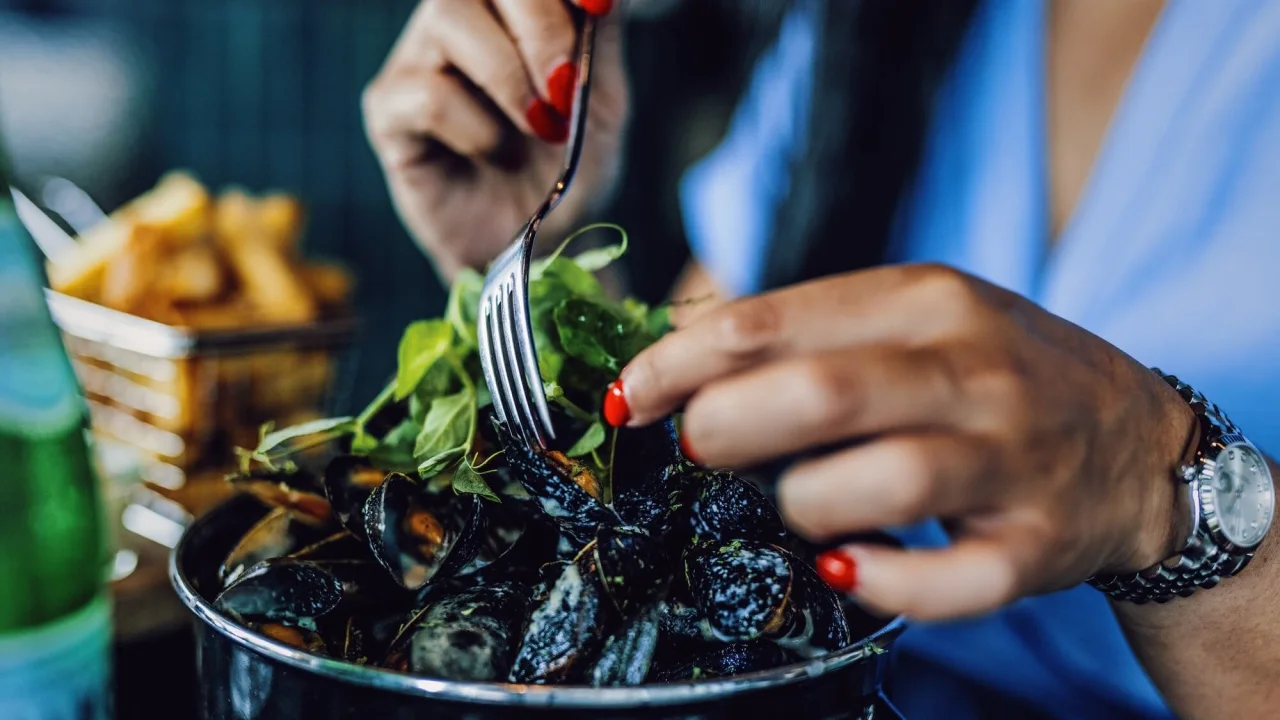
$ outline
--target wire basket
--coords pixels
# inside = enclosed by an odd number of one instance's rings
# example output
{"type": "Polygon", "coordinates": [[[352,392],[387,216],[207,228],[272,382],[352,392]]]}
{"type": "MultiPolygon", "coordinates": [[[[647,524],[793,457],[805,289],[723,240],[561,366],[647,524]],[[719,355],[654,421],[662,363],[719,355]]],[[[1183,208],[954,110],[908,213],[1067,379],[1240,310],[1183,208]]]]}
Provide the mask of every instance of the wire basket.
{"type": "Polygon", "coordinates": [[[304,325],[237,330],[199,331],[162,324],[47,289],[47,300],[53,319],[62,331],[68,352],[89,406],[96,442],[124,445],[138,453],[142,481],[170,490],[180,489],[196,473],[226,471],[235,466],[235,447],[255,447],[261,425],[269,420],[285,424],[326,415],[350,390],[345,384],[356,360],[354,342],[359,323],[353,318],[337,318],[304,325]]]}

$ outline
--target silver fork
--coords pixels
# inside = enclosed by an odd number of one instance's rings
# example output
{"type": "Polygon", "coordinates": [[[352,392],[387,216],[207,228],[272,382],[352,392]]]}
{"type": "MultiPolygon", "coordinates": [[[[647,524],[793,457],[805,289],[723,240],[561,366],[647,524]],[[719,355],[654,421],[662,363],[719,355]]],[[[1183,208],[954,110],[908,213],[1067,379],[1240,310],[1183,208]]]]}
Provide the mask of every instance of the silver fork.
{"type": "Polygon", "coordinates": [[[579,45],[578,77],[564,164],[560,176],[546,198],[507,249],[494,260],[487,274],[481,295],[477,325],[478,353],[497,417],[513,435],[526,442],[544,447],[555,435],[539,370],[537,352],[533,341],[528,296],[529,269],[536,234],[545,216],[558,205],[574,176],[580,156],[587,118],[587,110],[595,32],[595,18],[588,16],[584,22],[579,45]]]}

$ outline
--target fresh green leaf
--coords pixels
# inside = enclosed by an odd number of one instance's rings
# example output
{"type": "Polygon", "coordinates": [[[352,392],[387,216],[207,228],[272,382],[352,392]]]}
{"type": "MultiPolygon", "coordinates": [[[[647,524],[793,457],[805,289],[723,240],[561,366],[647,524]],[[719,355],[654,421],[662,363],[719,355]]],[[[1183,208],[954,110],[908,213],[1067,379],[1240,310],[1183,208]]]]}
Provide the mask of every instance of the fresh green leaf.
{"type": "Polygon", "coordinates": [[[419,474],[424,478],[430,478],[442,472],[455,463],[463,454],[465,449],[461,447],[454,447],[436,454],[423,460],[417,467],[419,474]]]}
{"type": "Polygon", "coordinates": [[[285,454],[292,450],[304,449],[326,443],[351,433],[354,427],[354,419],[348,416],[320,419],[281,429],[263,433],[254,454],[263,456],[275,454],[279,456],[282,446],[287,446],[285,454]]]}
{"type": "Polygon", "coordinates": [[[404,399],[412,393],[433,365],[448,352],[453,341],[453,327],[449,322],[443,319],[415,321],[407,327],[399,345],[397,374],[394,399],[398,401],[404,399]]]}
{"type": "Polygon", "coordinates": [[[475,392],[470,389],[465,389],[457,393],[437,398],[433,401],[415,442],[413,454],[418,459],[431,458],[453,450],[464,451],[469,448],[472,434],[476,420],[475,392]]]}
{"type": "Polygon", "coordinates": [[[421,424],[408,417],[384,436],[368,453],[371,462],[377,467],[390,471],[409,473],[417,470],[418,466],[413,454],[415,439],[421,428],[421,424]]]}
{"type": "Polygon", "coordinates": [[[621,241],[615,245],[606,246],[585,251],[574,258],[573,262],[585,271],[594,272],[603,269],[623,255],[627,251],[628,241],[628,236],[624,229],[615,224],[601,223],[585,227],[583,231],[601,227],[617,230],[621,236],[621,241]]]}
{"type": "Polygon", "coordinates": [[[650,309],[645,318],[643,323],[648,334],[655,338],[659,338],[669,332],[672,328],[669,305],[661,305],[650,309]]]}
{"type": "Polygon", "coordinates": [[[353,454],[362,455],[367,455],[377,448],[379,441],[376,437],[367,433],[363,427],[358,427],[352,442],[351,450],[353,454]]]}
{"type": "Polygon", "coordinates": [[[467,459],[462,462],[454,474],[452,484],[454,491],[459,494],[475,494],[494,502],[500,502],[500,498],[492,490],[480,474],[472,465],[471,461],[467,459]]]}
{"type": "Polygon", "coordinates": [[[483,286],[483,277],[472,268],[463,268],[454,279],[446,308],[445,317],[452,326],[454,331],[464,344],[475,348],[477,341],[476,332],[479,302],[483,286]]]}
{"type": "Polygon", "coordinates": [[[572,298],[563,302],[553,313],[562,347],[565,353],[581,360],[591,367],[617,373],[637,353],[652,342],[653,338],[639,324],[601,304],[577,298],[572,298]]]}
{"type": "Polygon", "coordinates": [[[603,424],[599,422],[593,422],[582,436],[574,444],[565,454],[570,457],[580,457],[590,454],[603,444],[605,437],[605,430],[603,424]]]}
{"type": "Polygon", "coordinates": [[[436,362],[425,374],[412,394],[408,397],[408,407],[411,418],[415,419],[419,426],[423,423],[432,401],[437,397],[448,394],[456,387],[454,372],[449,362],[436,362]]]}

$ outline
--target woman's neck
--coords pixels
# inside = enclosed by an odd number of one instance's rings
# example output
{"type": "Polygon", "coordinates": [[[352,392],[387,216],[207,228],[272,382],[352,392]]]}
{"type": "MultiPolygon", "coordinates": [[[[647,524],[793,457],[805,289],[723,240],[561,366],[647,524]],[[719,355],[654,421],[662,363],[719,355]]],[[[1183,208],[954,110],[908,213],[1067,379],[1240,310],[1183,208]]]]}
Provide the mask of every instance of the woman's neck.
{"type": "Polygon", "coordinates": [[[1092,170],[1099,148],[1149,34],[1163,6],[1163,0],[1051,0],[1047,34],[1047,120],[1051,237],[1055,244],[1072,215],[1092,170]]]}

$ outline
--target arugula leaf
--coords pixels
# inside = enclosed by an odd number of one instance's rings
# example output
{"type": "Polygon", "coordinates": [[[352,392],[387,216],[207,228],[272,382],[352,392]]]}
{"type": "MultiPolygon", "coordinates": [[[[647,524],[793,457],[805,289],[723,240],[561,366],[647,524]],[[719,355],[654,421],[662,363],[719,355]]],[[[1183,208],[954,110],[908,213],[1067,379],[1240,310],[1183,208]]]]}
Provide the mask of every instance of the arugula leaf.
{"type": "Polygon", "coordinates": [[[424,479],[432,477],[442,472],[457,461],[463,454],[465,448],[455,447],[433,455],[422,461],[417,467],[419,473],[424,479]]]}
{"type": "Polygon", "coordinates": [[[603,269],[619,258],[626,252],[628,245],[628,235],[624,229],[615,224],[599,223],[582,229],[584,231],[600,227],[606,227],[618,231],[621,236],[620,242],[615,245],[606,246],[585,251],[576,256],[573,261],[576,265],[586,271],[593,272],[603,269]]]}
{"type": "Polygon", "coordinates": [[[464,344],[470,347],[475,347],[477,343],[476,330],[479,301],[483,286],[483,277],[472,268],[463,268],[454,279],[446,308],[445,317],[452,326],[454,331],[464,344]]]}
{"type": "Polygon", "coordinates": [[[413,453],[415,458],[428,459],[453,451],[464,452],[469,449],[476,420],[475,392],[471,389],[466,388],[457,393],[436,398],[432,403],[415,442],[413,453]]]}
{"type": "Polygon", "coordinates": [[[494,502],[501,502],[500,498],[491,489],[478,471],[474,468],[470,459],[466,459],[459,466],[453,475],[452,486],[456,494],[475,494],[494,502]]]}
{"type": "Polygon", "coordinates": [[[432,401],[437,397],[448,394],[456,385],[453,368],[446,362],[436,362],[426,373],[408,399],[408,404],[410,415],[421,427],[432,401]]]}
{"type": "Polygon", "coordinates": [[[594,422],[589,427],[582,437],[578,439],[570,449],[565,454],[569,457],[580,457],[590,454],[602,445],[605,439],[605,430],[603,424],[599,422],[594,422]]]}
{"type": "Polygon", "coordinates": [[[640,324],[602,304],[576,298],[571,298],[558,305],[553,314],[562,347],[565,353],[581,360],[591,367],[617,374],[627,362],[653,340],[640,324]]]}
{"type": "Polygon", "coordinates": [[[400,401],[412,393],[427,373],[449,350],[453,341],[453,327],[449,322],[443,319],[415,321],[407,327],[399,345],[398,362],[394,399],[400,401]]]}
{"type": "Polygon", "coordinates": [[[265,432],[254,452],[255,455],[267,456],[288,442],[290,448],[283,454],[327,443],[352,432],[354,428],[354,419],[348,416],[313,420],[279,430],[265,432]]]}

